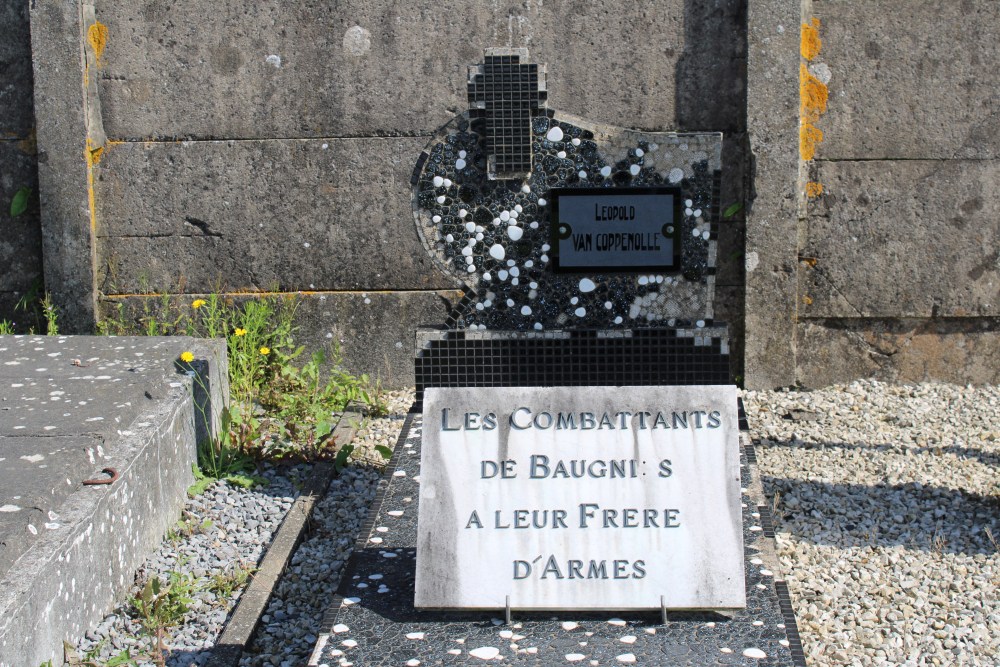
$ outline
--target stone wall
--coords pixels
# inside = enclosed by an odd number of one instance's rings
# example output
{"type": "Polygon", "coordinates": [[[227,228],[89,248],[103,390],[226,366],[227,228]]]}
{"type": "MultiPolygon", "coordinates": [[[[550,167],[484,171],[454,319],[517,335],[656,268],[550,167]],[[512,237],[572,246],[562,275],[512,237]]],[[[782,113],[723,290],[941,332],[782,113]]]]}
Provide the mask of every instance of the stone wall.
{"type": "Polygon", "coordinates": [[[15,307],[24,297],[41,289],[42,261],[34,119],[32,99],[33,84],[28,9],[27,3],[20,0],[0,0],[0,25],[4,26],[4,37],[0,42],[0,320],[26,326],[31,315],[15,307]],[[31,190],[26,210],[15,218],[10,215],[12,198],[24,187],[31,190]]]}
{"type": "Polygon", "coordinates": [[[749,125],[756,163],[757,198],[752,204],[747,235],[747,385],[760,388],[794,384],[815,387],[865,376],[907,382],[936,379],[958,382],[996,382],[1000,377],[1000,312],[1000,165],[1000,108],[997,42],[1000,23],[1000,4],[986,0],[969,0],[943,5],[931,2],[838,0],[774,10],[779,3],[750,3],[749,125]],[[793,114],[801,122],[802,132],[789,133],[793,114]],[[789,157],[797,152],[800,168],[792,169],[789,157]]]}
{"type": "MultiPolygon", "coordinates": [[[[465,69],[489,46],[528,47],[532,62],[548,63],[550,108],[594,121],[652,131],[723,131],[723,208],[745,204],[721,225],[717,317],[733,327],[733,358],[745,358],[745,382],[754,387],[821,384],[865,376],[902,380],[996,381],[1000,300],[997,251],[997,72],[996,35],[1000,6],[989,0],[967,0],[942,7],[930,2],[830,0],[814,4],[778,0],[673,0],[657,3],[563,0],[314,3],[169,1],[35,0],[30,10],[43,234],[28,213],[12,221],[24,233],[0,239],[0,261],[12,277],[0,284],[0,309],[39,272],[37,248],[44,241],[46,285],[61,308],[65,331],[88,331],[102,311],[171,294],[234,293],[302,293],[302,336],[316,342],[340,340],[350,368],[379,375],[390,386],[412,383],[411,340],[416,325],[443,323],[460,286],[432,266],[419,242],[410,211],[409,177],[418,154],[440,127],[466,108],[465,69]]],[[[0,85],[0,107],[19,109],[2,117],[0,152],[27,176],[2,174],[2,196],[31,179],[29,96],[25,92],[27,43],[0,46],[0,57],[15,74],[0,85]]],[[[2,11],[23,22],[24,4],[5,0],[2,11]]]]}
{"type": "MultiPolygon", "coordinates": [[[[76,198],[90,196],[93,283],[102,307],[172,293],[303,292],[303,335],[316,341],[339,339],[349,367],[381,375],[389,386],[412,383],[412,332],[419,324],[442,324],[460,285],[434,267],[420,243],[412,217],[409,178],[420,152],[439,128],[466,109],[466,66],[482,61],[487,46],[529,47],[531,61],[549,64],[549,107],[592,120],[650,130],[725,131],[725,204],[742,199],[745,70],[744,3],[738,0],[709,3],[681,0],[652,4],[565,0],[474,3],[458,1],[308,3],[220,1],[208,8],[200,3],[94,1],[92,22],[70,26],[73,2],[42,0],[32,14],[40,35],[35,46],[41,100],[56,100],[65,82],[44,80],[58,55],[51,47],[66,36],[82,35],[85,76],[82,125],[72,136],[42,140],[45,148],[74,158],[86,176],[68,175],[61,182],[76,198]]],[[[724,286],[718,317],[742,325],[741,217],[726,225],[719,283],[724,286]]],[[[64,273],[91,271],[86,243],[72,238],[77,250],[63,258],[64,273]]],[[[70,307],[67,317],[78,329],[91,326],[93,314],[85,307],[70,307]]]]}

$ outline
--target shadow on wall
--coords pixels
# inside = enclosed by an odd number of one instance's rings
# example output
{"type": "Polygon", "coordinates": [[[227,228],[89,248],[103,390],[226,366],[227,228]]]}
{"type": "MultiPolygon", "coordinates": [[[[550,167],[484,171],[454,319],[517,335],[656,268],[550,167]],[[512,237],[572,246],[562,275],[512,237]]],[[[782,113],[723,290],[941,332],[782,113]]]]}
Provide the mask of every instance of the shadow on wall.
{"type": "Polygon", "coordinates": [[[42,284],[42,250],[33,100],[33,78],[28,3],[18,0],[0,0],[0,26],[4,26],[4,36],[0,43],[0,182],[0,303],[0,320],[13,323],[14,333],[26,333],[32,327],[44,329],[34,306],[44,292],[42,284]],[[28,299],[27,308],[17,306],[22,299],[28,299]]]}
{"type": "MultiPolygon", "coordinates": [[[[728,136],[740,135],[746,131],[747,0],[718,0],[710,3],[703,0],[684,0],[684,52],[677,61],[675,94],[676,126],[680,131],[722,131],[728,136]]],[[[732,167],[741,165],[724,165],[724,169],[732,167]]],[[[741,171],[730,173],[743,175],[741,171]]]]}
{"type": "Polygon", "coordinates": [[[730,324],[731,372],[739,385],[743,374],[745,299],[745,209],[750,206],[751,164],[746,128],[747,62],[747,0],[683,0],[684,48],[677,61],[675,75],[675,128],[679,131],[720,131],[724,133],[722,156],[722,189],[720,195],[720,211],[735,210],[720,223],[716,283],[716,319],[730,324]]]}

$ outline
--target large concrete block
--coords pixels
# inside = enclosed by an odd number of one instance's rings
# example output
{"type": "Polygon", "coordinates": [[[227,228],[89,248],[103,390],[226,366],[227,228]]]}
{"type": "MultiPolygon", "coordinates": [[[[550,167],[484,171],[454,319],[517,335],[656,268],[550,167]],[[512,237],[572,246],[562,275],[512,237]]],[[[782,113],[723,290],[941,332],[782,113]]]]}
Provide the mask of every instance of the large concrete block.
{"type": "MultiPolygon", "coordinates": [[[[413,387],[414,332],[419,325],[443,326],[450,311],[463,294],[454,290],[437,291],[325,292],[287,295],[298,299],[295,321],[297,342],[306,345],[306,356],[318,349],[339,349],[343,359],[343,367],[356,374],[366,373],[373,379],[379,379],[386,388],[413,387]]],[[[187,294],[165,299],[170,312],[162,318],[164,299],[158,296],[111,297],[104,302],[103,309],[107,316],[124,319],[134,326],[141,325],[140,317],[171,321],[199,295],[187,294]]],[[[235,300],[255,298],[251,295],[232,295],[235,300]]]]}
{"type": "Polygon", "coordinates": [[[87,156],[88,123],[87,118],[88,101],[82,85],[83,71],[81,59],[81,0],[50,0],[30,4],[30,11],[38,158],[38,170],[46,289],[61,308],[63,330],[68,333],[90,332],[93,326],[96,306],[94,287],[94,256],[87,156]]]}
{"type": "Polygon", "coordinates": [[[814,267],[803,269],[803,317],[910,317],[1000,315],[1000,201],[995,194],[1000,187],[1000,166],[992,161],[866,161],[862,162],[820,162],[817,167],[818,178],[824,183],[825,195],[810,202],[808,234],[802,252],[814,267]]]}
{"type": "Polygon", "coordinates": [[[42,245],[39,215],[37,170],[34,152],[34,144],[32,140],[10,141],[0,140],[0,226],[4,230],[0,236],[0,295],[6,296],[6,300],[0,300],[0,319],[15,321],[22,314],[13,310],[12,306],[42,279],[42,245]],[[10,218],[10,202],[17,191],[25,186],[31,189],[27,211],[14,218],[10,218]]]}
{"type": "Polygon", "coordinates": [[[792,384],[795,372],[794,339],[796,284],[798,180],[798,141],[799,103],[798,94],[800,5],[792,2],[750,2],[748,6],[748,67],[747,126],[754,179],[752,185],[753,195],[746,212],[746,339],[746,387],[756,389],[767,389],[792,384]]]}
{"type": "Polygon", "coordinates": [[[420,326],[441,326],[463,294],[454,290],[436,291],[321,294],[304,296],[298,312],[301,339],[316,346],[328,343],[336,343],[342,352],[344,368],[358,374],[364,373],[375,379],[379,379],[386,388],[412,387],[414,383],[413,363],[415,330],[420,326]]]}
{"type": "Polygon", "coordinates": [[[4,26],[4,39],[0,41],[0,132],[0,140],[27,137],[32,131],[34,126],[32,93],[33,89],[31,46],[28,11],[28,3],[18,0],[0,0],[0,26],[4,26]]]}
{"type": "Polygon", "coordinates": [[[676,0],[657,3],[621,3],[616,0],[470,3],[459,0],[400,2],[388,0],[295,4],[272,0],[248,4],[240,0],[221,0],[205,12],[202,4],[165,2],[125,3],[99,0],[96,17],[110,29],[102,70],[101,95],[108,135],[117,138],[182,137],[220,138],[301,137],[413,134],[433,131],[466,107],[466,66],[481,61],[483,48],[490,46],[529,46],[533,61],[549,64],[551,106],[599,122],[656,130],[739,130],[742,117],[744,45],[741,0],[721,0],[711,3],[676,0]]]}
{"type": "Polygon", "coordinates": [[[940,3],[887,0],[876,3],[865,0],[840,0],[814,3],[813,12],[821,21],[822,50],[815,63],[823,62],[830,71],[828,111],[817,125],[826,135],[817,155],[824,159],[881,158],[996,158],[1000,153],[1000,124],[997,120],[1000,79],[1000,50],[994,47],[1000,40],[1000,4],[993,0],[969,0],[940,3]]]}
{"type": "Polygon", "coordinates": [[[112,144],[100,163],[96,198],[99,221],[99,250],[103,293],[170,292],[182,283],[190,293],[222,290],[435,289],[454,287],[454,281],[436,269],[419,241],[413,217],[409,179],[427,138],[392,138],[112,144]]]}
{"type": "Polygon", "coordinates": [[[816,388],[868,377],[890,382],[907,383],[938,381],[960,384],[994,384],[1000,381],[1000,365],[983,361],[1000,358],[1000,328],[995,320],[961,318],[957,319],[853,320],[821,320],[801,322],[798,326],[798,380],[806,388],[816,388]]]}

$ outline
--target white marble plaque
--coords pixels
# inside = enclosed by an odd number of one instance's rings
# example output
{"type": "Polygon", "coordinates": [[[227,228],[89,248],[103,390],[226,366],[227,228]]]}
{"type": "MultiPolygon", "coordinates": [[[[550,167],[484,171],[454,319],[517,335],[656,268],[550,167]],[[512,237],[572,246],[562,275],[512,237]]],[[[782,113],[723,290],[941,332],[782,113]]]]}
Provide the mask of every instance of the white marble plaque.
{"type": "Polygon", "coordinates": [[[665,387],[435,388],[425,390],[419,504],[415,606],[421,608],[503,608],[508,600],[513,609],[627,610],[661,607],[676,609],[745,607],[745,596],[736,392],[733,386],[665,387]]]}

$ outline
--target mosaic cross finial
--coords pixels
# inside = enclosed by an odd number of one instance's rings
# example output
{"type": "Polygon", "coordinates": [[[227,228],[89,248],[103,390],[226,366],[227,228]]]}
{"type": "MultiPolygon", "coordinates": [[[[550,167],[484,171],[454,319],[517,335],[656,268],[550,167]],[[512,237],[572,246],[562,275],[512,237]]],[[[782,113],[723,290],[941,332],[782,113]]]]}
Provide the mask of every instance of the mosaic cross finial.
{"type": "Polygon", "coordinates": [[[488,159],[488,176],[492,179],[505,179],[524,178],[532,168],[531,135],[531,119],[544,111],[547,97],[544,66],[527,63],[528,51],[524,48],[487,48],[485,52],[483,64],[469,66],[468,87],[470,118],[482,121],[488,159]]]}

